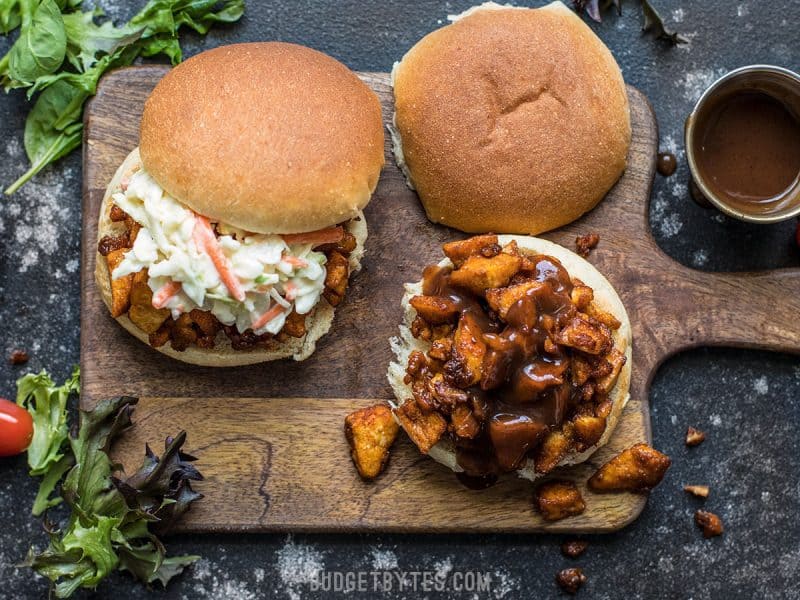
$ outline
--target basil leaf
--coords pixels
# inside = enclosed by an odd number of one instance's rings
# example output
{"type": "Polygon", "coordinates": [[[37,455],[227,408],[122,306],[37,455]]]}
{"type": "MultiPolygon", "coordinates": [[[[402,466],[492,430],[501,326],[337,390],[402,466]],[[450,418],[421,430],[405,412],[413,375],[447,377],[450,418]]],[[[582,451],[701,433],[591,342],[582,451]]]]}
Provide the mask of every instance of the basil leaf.
{"type": "Polygon", "coordinates": [[[19,4],[19,0],[0,0],[0,33],[7,34],[21,25],[21,13],[19,4]]]}
{"type": "Polygon", "coordinates": [[[42,93],[27,118],[24,136],[24,145],[32,167],[5,191],[6,194],[14,193],[17,189],[46,166],[80,146],[83,126],[81,119],[82,105],[89,96],[89,93],[65,80],[59,80],[42,93]]]}
{"type": "Polygon", "coordinates": [[[4,83],[7,90],[13,87],[28,87],[39,77],[55,72],[62,65],[66,51],[66,36],[60,9],[53,0],[42,0],[33,10],[29,2],[22,2],[22,20],[20,36],[9,52],[8,71],[4,83]]]}
{"type": "Polygon", "coordinates": [[[169,58],[172,65],[176,65],[180,63],[182,59],[182,51],[178,39],[176,38],[164,35],[160,35],[155,37],[150,37],[141,41],[139,45],[142,56],[147,57],[163,54],[169,58]]]}
{"type": "Polygon", "coordinates": [[[97,64],[98,54],[113,54],[120,47],[129,45],[137,41],[143,32],[143,28],[121,27],[115,27],[111,21],[107,21],[98,26],[94,21],[95,13],[80,11],[63,15],[63,19],[67,42],[66,51],[67,58],[74,67],[81,72],[85,72],[97,64]]]}
{"type": "Polygon", "coordinates": [[[41,93],[29,115],[25,130],[25,145],[31,164],[30,169],[4,191],[10,195],[44,168],[80,145],[82,133],[81,111],[86,99],[95,93],[99,78],[109,69],[132,64],[137,56],[166,55],[174,65],[183,59],[177,31],[184,25],[204,35],[215,22],[229,23],[238,20],[244,12],[244,0],[149,0],[139,13],[125,25],[116,28],[110,20],[99,24],[94,20],[103,14],[98,10],[81,10],[81,0],[0,0],[0,32],[21,26],[20,37],[7,54],[0,59],[0,78],[6,88],[28,87],[28,97],[41,93]]]}

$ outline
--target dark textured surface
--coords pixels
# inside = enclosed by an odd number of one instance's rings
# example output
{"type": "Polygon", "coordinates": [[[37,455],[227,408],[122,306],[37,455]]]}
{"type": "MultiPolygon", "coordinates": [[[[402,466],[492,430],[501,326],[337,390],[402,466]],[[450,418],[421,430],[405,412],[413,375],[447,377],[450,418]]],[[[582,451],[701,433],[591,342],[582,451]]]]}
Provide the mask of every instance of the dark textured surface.
{"type": "MultiPolygon", "coordinates": [[[[563,558],[557,548],[564,537],[283,536],[187,537],[171,540],[170,550],[202,554],[205,560],[158,596],[173,598],[320,598],[308,585],[318,571],[429,571],[441,574],[478,570],[492,575],[491,590],[477,595],[498,598],[558,596],[553,578],[557,570],[577,563],[590,577],[580,596],[605,598],[797,598],[800,573],[800,478],[794,458],[800,450],[800,362],[796,357],[732,350],[699,350],[679,356],[666,363],[654,381],[652,399],[655,445],[671,455],[675,463],[638,522],[616,535],[592,538],[587,554],[576,560],[563,558]],[[727,528],[724,537],[704,541],[692,521],[692,513],[700,503],[681,492],[683,483],[708,483],[713,489],[705,507],[721,515],[727,528]],[[682,440],[687,424],[706,429],[709,438],[703,445],[687,451],[682,440]]],[[[595,29],[618,57],[627,81],[647,93],[658,113],[662,148],[678,150],[681,166],[674,177],[656,180],[651,215],[654,234],[665,251],[685,264],[708,270],[742,270],[800,265],[800,254],[791,241],[794,223],[765,227],[745,225],[695,206],[688,197],[682,151],[682,122],[698,95],[715,76],[738,65],[762,62],[800,68],[799,1],[699,2],[656,0],[664,16],[691,39],[690,46],[671,50],[640,36],[637,2],[629,2],[622,18],[611,16],[595,29]]],[[[33,355],[30,364],[17,368],[0,361],[0,395],[12,396],[18,375],[45,366],[61,379],[78,359],[78,255],[80,231],[80,161],[77,153],[0,205],[0,313],[4,326],[0,352],[23,346],[33,355]]],[[[250,2],[248,18],[236,27],[211,33],[207,39],[187,38],[188,54],[219,43],[276,38],[313,45],[362,70],[386,70],[418,37],[441,24],[448,13],[461,11],[469,2],[250,2]]],[[[47,583],[14,566],[30,545],[46,542],[37,522],[26,515],[36,489],[20,459],[0,459],[0,505],[7,517],[0,531],[0,576],[4,597],[44,598],[47,583]]],[[[25,169],[21,137],[26,104],[19,93],[0,99],[0,130],[6,145],[0,152],[0,182],[9,182],[25,169]]],[[[149,593],[123,576],[113,576],[93,597],[146,598],[149,593]]],[[[123,18],[134,9],[124,2],[103,3],[113,16],[123,18]]],[[[429,597],[473,597],[472,593],[449,590],[429,597]]],[[[406,588],[404,598],[423,596],[406,588]]]]}

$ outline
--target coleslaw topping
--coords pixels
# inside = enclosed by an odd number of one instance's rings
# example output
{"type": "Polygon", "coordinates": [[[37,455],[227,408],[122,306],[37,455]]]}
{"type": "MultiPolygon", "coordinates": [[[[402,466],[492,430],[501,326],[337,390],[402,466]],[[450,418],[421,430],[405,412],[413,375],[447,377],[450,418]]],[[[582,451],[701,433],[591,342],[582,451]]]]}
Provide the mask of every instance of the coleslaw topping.
{"type": "Polygon", "coordinates": [[[251,233],[222,223],[212,223],[167,194],[143,169],[132,175],[125,190],[113,194],[113,202],[141,226],[133,246],[111,275],[114,280],[148,268],[148,284],[160,306],[170,310],[174,319],[195,308],[212,313],[223,325],[235,325],[240,333],[252,328],[255,334],[278,333],[283,327],[287,316],[294,310],[299,314],[308,314],[320,300],[326,276],[326,255],[313,250],[313,243],[287,243],[281,235],[251,233]]]}

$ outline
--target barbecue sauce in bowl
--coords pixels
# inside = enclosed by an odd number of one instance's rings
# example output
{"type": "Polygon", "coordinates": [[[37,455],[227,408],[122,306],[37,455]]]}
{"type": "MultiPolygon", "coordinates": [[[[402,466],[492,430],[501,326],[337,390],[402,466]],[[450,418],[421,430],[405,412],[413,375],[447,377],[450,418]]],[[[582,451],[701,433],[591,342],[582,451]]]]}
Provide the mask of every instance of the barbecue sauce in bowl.
{"type": "Polygon", "coordinates": [[[787,106],[767,93],[755,90],[744,90],[723,95],[699,113],[696,126],[696,164],[705,184],[716,197],[737,211],[749,214],[771,214],[780,212],[796,200],[793,190],[797,187],[800,174],[800,120],[787,106]]]}
{"type": "Polygon", "coordinates": [[[495,474],[517,470],[531,451],[539,446],[550,429],[561,424],[576,401],[580,390],[569,382],[570,358],[562,347],[545,349],[546,334],[558,325],[563,325],[577,312],[570,298],[573,286],[570,276],[557,259],[543,255],[531,257],[535,262],[535,285],[508,310],[505,322],[493,320],[485,300],[450,282],[451,267],[428,266],[423,275],[423,291],[424,295],[449,297],[458,308],[461,315],[469,315],[478,326],[487,347],[483,376],[479,384],[465,390],[483,407],[485,425],[474,439],[454,438],[457,460],[469,482],[493,483],[495,474]]]}
{"type": "Polygon", "coordinates": [[[716,81],[704,92],[686,121],[685,130],[686,154],[692,179],[692,197],[701,204],[714,206],[730,216],[745,221],[759,223],[774,223],[800,215],[800,75],[781,67],[769,65],[750,65],[733,70],[716,81]]]}

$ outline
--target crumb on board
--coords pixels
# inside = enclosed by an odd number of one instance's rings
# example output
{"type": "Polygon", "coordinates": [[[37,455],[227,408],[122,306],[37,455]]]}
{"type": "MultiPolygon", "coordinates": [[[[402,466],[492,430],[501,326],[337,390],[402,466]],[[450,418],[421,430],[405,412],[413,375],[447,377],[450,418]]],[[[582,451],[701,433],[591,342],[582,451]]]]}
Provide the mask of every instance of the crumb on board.
{"type": "Polygon", "coordinates": [[[722,535],[724,528],[721,518],[717,515],[708,511],[702,510],[697,510],[694,515],[694,519],[697,526],[702,529],[704,538],[707,538],[722,535]]]}
{"type": "Polygon", "coordinates": [[[591,252],[598,244],[600,240],[599,234],[595,233],[589,233],[581,236],[577,236],[575,242],[577,253],[584,258],[588,257],[591,252]]]}
{"type": "Polygon", "coordinates": [[[564,556],[571,558],[576,558],[583,554],[587,548],[589,544],[586,540],[567,540],[561,546],[561,551],[564,556]]]}
{"type": "Polygon", "coordinates": [[[587,579],[581,568],[574,567],[561,570],[556,576],[556,582],[563,591],[569,594],[575,594],[586,581],[587,579]]]}
{"type": "Polygon", "coordinates": [[[690,426],[687,430],[685,442],[687,446],[692,447],[696,446],[702,443],[705,439],[705,433],[700,430],[690,426]]]}
{"type": "Polygon", "coordinates": [[[10,364],[15,365],[21,365],[27,363],[29,360],[29,355],[26,350],[19,349],[15,349],[10,353],[9,360],[10,364]]]}
{"type": "Polygon", "coordinates": [[[685,492],[689,493],[697,497],[703,498],[707,498],[710,492],[709,486],[705,485],[685,485],[683,488],[685,492]]]}

